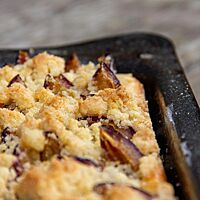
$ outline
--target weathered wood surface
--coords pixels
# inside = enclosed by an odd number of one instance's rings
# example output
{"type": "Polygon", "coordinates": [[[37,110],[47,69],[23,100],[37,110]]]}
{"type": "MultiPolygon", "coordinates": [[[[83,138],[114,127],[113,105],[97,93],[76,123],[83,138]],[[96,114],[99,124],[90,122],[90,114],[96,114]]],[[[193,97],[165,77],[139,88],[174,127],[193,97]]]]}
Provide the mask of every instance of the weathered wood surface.
{"type": "Polygon", "coordinates": [[[7,47],[21,47],[65,44],[80,41],[107,36],[136,31],[147,31],[161,33],[171,38],[175,43],[177,47],[177,51],[185,70],[187,76],[198,101],[200,104],[200,13],[200,0],[0,0],[0,48],[7,47]]]}

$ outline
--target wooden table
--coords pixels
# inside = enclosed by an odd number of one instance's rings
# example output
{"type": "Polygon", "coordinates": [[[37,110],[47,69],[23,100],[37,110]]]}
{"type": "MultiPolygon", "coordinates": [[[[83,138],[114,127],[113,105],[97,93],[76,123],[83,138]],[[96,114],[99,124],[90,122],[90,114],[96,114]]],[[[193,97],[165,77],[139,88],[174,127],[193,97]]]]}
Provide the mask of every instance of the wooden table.
{"type": "Polygon", "coordinates": [[[22,47],[65,44],[96,38],[124,33],[139,31],[144,31],[160,33],[170,37],[175,43],[177,47],[177,51],[185,70],[187,76],[197,99],[200,105],[200,14],[200,0],[33,0],[14,0],[0,0],[0,48],[9,47],[22,47]]]}

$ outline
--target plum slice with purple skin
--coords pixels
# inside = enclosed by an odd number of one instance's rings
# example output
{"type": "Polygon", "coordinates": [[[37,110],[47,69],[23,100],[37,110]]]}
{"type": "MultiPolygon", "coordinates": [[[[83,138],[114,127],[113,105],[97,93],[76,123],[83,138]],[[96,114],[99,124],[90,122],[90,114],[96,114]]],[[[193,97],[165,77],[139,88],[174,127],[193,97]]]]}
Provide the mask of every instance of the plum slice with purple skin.
{"type": "Polygon", "coordinates": [[[89,166],[99,167],[101,166],[92,160],[87,158],[84,158],[77,156],[72,157],[77,161],[89,166]]]}
{"type": "Polygon", "coordinates": [[[110,189],[110,188],[115,185],[117,184],[110,182],[112,183],[100,183],[96,185],[93,187],[93,191],[94,191],[99,194],[101,195],[105,194],[106,190],[110,189]]]}
{"type": "Polygon", "coordinates": [[[98,58],[98,62],[100,63],[104,62],[115,74],[116,72],[116,68],[114,66],[114,59],[111,55],[107,54],[104,55],[98,58]]]}
{"type": "Polygon", "coordinates": [[[71,53],[73,54],[70,54],[66,61],[65,66],[65,71],[68,72],[71,70],[75,71],[76,73],[76,71],[80,66],[81,65],[80,61],[78,57],[75,53],[71,53]]]}
{"type": "Polygon", "coordinates": [[[88,97],[94,96],[96,94],[90,93],[90,91],[86,89],[86,90],[83,91],[80,95],[80,97],[84,100],[88,97]]]}
{"type": "Polygon", "coordinates": [[[43,87],[47,89],[47,88],[51,90],[55,90],[53,89],[58,90],[62,88],[60,87],[63,87],[67,89],[68,89],[74,85],[62,74],[61,74],[58,76],[54,77],[49,74],[48,74],[45,79],[43,87]]]}
{"type": "Polygon", "coordinates": [[[2,131],[1,136],[1,141],[2,143],[6,143],[6,137],[11,134],[10,128],[8,127],[7,127],[2,131]]]}
{"type": "Polygon", "coordinates": [[[130,139],[131,139],[134,134],[136,133],[134,129],[133,128],[129,126],[130,127],[122,127],[120,128],[114,125],[112,121],[112,120],[108,122],[101,121],[104,120],[108,120],[108,118],[104,116],[85,116],[83,117],[78,118],[78,121],[85,120],[87,120],[89,126],[93,124],[94,123],[100,122],[100,120],[102,124],[107,125],[113,126],[113,128],[120,132],[125,138],[130,139]]]}
{"type": "Polygon", "coordinates": [[[62,86],[67,89],[73,86],[73,84],[62,74],[58,75],[60,76],[55,77],[55,81],[56,79],[60,84],[62,86]]]}
{"type": "Polygon", "coordinates": [[[100,66],[97,70],[93,76],[93,80],[95,84],[96,84],[99,89],[112,88],[117,88],[121,85],[120,82],[114,73],[105,62],[102,62],[101,61],[100,66]]]}
{"type": "MultiPolygon", "coordinates": [[[[8,127],[7,127],[5,128],[4,128],[1,134],[1,138],[0,136],[1,140],[1,142],[4,143],[6,143],[6,137],[8,136],[12,136],[10,137],[14,136],[15,132],[13,131],[8,127]]],[[[11,139],[13,139],[12,137],[11,139]]]]}
{"type": "Polygon", "coordinates": [[[12,84],[18,82],[16,83],[20,83],[26,87],[26,86],[24,82],[18,73],[14,78],[13,77],[7,86],[8,87],[10,87],[12,84]]]}
{"type": "Polygon", "coordinates": [[[136,132],[135,131],[132,127],[128,126],[130,127],[121,127],[121,128],[114,126],[114,129],[116,129],[116,131],[120,132],[125,138],[130,140],[136,132]]]}
{"type": "Polygon", "coordinates": [[[45,79],[43,87],[47,89],[53,90],[55,80],[54,80],[53,76],[52,76],[49,74],[47,74],[45,78],[45,79]]]}
{"type": "Polygon", "coordinates": [[[16,181],[18,177],[20,177],[24,172],[24,167],[20,159],[15,160],[12,164],[11,169],[13,169],[15,171],[16,175],[14,179],[16,181]]]}
{"type": "Polygon", "coordinates": [[[0,108],[4,108],[5,104],[4,103],[0,103],[0,108]]]}
{"type": "Polygon", "coordinates": [[[4,108],[6,108],[10,110],[14,110],[17,106],[16,107],[16,103],[11,103],[8,105],[4,105],[4,108]]]}
{"type": "Polygon", "coordinates": [[[84,101],[89,95],[89,91],[87,89],[83,91],[80,95],[80,96],[84,101]]]}
{"type": "MultiPolygon", "coordinates": [[[[79,156],[68,156],[70,157],[74,159],[74,160],[79,162],[83,164],[88,166],[92,166],[94,167],[103,169],[103,164],[101,163],[97,163],[94,161],[88,158],[84,158],[79,156]]],[[[62,160],[60,159],[64,159],[64,156],[60,154],[58,154],[57,157],[57,159],[62,160]]]]}
{"type": "Polygon", "coordinates": [[[135,144],[125,137],[119,131],[115,130],[113,126],[102,125],[101,127],[100,125],[100,133],[101,147],[105,149],[106,155],[109,159],[116,161],[120,161],[122,163],[129,163],[133,169],[133,170],[137,170],[138,168],[139,160],[142,156],[142,154],[136,146],[135,144]]]}
{"type": "MultiPolygon", "coordinates": [[[[93,190],[97,193],[101,195],[105,195],[107,191],[113,187],[114,186],[123,186],[122,184],[112,183],[102,183],[95,185],[93,188],[93,190]]],[[[152,195],[146,191],[142,190],[144,189],[136,188],[137,187],[127,185],[127,187],[131,188],[134,192],[137,192],[140,197],[141,195],[141,200],[145,199],[146,200],[154,200],[156,196],[154,195],[152,195]]]]}
{"type": "Polygon", "coordinates": [[[21,150],[19,146],[19,144],[18,144],[14,147],[13,154],[14,155],[17,157],[19,157],[21,152],[21,150]]]}
{"type": "Polygon", "coordinates": [[[16,178],[20,177],[23,173],[24,172],[24,168],[22,162],[18,159],[15,161],[14,161],[11,167],[13,168],[16,174],[16,178]]]}
{"type": "Polygon", "coordinates": [[[24,51],[19,51],[19,53],[17,59],[17,64],[23,64],[30,58],[28,53],[24,51]]]}
{"type": "Polygon", "coordinates": [[[138,192],[145,198],[148,200],[153,200],[157,197],[154,195],[152,195],[146,191],[143,190],[139,188],[133,187],[135,186],[130,186],[130,188],[138,192]]]}
{"type": "Polygon", "coordinates": [[[78,118],[78,121],[85,120],[87,120],[89,126],[93,124],[94,123],[100,122],[102,120],[106,120],[107,118],[103,116],[98,117],[100,116],[85,116],[83,117],[78,118]]]}
{"type": "Polygon", "coordinates": [[[12,102],[14,103],[6,104],[8,105],[1,103],[0,104],[0,108],[6,108],[10,110],[15,110],[16,106],[17,107],[16,103],[12,102]]]}

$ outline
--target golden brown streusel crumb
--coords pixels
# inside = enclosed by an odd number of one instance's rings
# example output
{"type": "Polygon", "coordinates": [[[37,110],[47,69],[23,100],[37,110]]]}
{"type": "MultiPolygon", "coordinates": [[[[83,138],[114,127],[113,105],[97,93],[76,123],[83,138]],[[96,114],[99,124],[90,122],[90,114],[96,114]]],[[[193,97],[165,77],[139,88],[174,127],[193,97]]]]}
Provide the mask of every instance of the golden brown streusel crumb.
{"type": "Polygon", "coordinates": [[[130,74],[115,74],[112,70],[113,65],[111,57],[100,59],[100,64],[96,65],[91,62],[85,65],[81,64],[77,57],[73,56],[67,61],[60,57],[43,52],[31,58],[27,55],[23,62],[11,67],[7,65],[0,69],[0,174],[0,200],[113,200],[145,200],[149,199],[162,200],[175,200],[173,188],[171,184],[167,182],[162,163],[159,156],[159,148],[156,140],[148,110],[148,105],[145,98],[143,85],[130,74]]]}

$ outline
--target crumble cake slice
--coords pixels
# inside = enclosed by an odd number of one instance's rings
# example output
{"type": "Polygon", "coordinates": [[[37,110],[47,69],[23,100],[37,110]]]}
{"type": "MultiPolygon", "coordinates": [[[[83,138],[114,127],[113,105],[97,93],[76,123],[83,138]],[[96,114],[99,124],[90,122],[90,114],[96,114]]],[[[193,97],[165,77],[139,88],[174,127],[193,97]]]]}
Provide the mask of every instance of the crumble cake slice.
{"type": "Polygon", "coordinates": [[[101,57],[96,67],[91,61],[87,65],[81,64],[76,54],[72,54],[65,63],[63,58],[43,52],[31,58],[24,52],[20,52],[16,66],[7,65],[0,69],[0,135],[1,139],[0,148],[0,199],[5,200],[119,200],[175,200],[172,184],[167,182],[162,163],[159,156],[159,149],[152,126],[142,84],[130,74],[115,74],[113,67],[113,59],[109,56],[101,57]]]}

